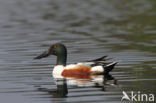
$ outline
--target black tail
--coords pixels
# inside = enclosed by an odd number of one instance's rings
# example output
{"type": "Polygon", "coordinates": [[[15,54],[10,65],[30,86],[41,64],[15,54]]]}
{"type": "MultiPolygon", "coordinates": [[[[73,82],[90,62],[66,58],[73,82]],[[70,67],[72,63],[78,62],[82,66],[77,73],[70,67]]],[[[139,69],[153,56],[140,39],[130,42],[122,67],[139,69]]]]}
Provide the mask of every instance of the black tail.
{"type": "Polygon", "coordinates": [[[119,62],[117,61],[115,62],[113,62],[103,66],[104,68],[104,73],[105,75],[109,74],[109,72],[113,70],[115,65],[119,62]]]}

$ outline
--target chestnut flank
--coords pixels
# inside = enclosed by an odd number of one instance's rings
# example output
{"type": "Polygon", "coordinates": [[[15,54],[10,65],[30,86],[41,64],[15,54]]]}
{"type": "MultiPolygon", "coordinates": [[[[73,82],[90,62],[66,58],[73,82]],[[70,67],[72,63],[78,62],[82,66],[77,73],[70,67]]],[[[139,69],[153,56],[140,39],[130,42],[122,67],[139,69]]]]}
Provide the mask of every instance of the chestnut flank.
{"type": "Polygon", "coordinates": [[[89,79],[90,77],[91,71],[91,67],[80,65],[78,66],[77,66],[74,68],[70,69],[66,69],[62,72],[62,76],[67,77],[81,79],[85,79],[83,78],[89,79]]]}

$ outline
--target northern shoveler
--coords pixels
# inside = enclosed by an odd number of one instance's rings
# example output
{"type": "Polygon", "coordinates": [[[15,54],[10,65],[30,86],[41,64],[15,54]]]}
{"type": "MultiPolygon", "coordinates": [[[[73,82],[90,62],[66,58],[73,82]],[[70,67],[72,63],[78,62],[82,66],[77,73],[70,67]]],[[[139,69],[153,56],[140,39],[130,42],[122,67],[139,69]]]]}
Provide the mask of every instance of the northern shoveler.
{"type": "Polygon", "coordinates": [[[114,67],[118,62],[117,61],[115,62],[105,63],[106,60],[111,59],[106,56],[104,56],[100,58],[92,60],[82,62],[68,65],[66,65],[67,57],[67,51],[66,47],[62,44],[61,43],[57,43],[53,45],[48,49],[49,50],[42,53],[42,54],[34,58],[35,59],[39,59],[47,57],[51,55],[53,55],[57,56],[57,61],[56,65],[53,70],[53,72],[52,72],[54,77],[60,77],[77,78],[90,78],[90,75],[104,74],[105,75],[109,74],[109,73],[114,67]]]}

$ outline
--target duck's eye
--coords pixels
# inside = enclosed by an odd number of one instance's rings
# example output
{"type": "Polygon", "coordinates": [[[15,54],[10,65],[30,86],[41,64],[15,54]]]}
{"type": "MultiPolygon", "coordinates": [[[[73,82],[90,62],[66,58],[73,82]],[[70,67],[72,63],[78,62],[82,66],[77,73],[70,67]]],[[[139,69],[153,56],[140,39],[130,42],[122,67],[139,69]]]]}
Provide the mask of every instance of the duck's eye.
{"type": "Polygon", "coordinates": [[[55,46],[54,44],[53,48],[57,48],[56,44],[55,46]]]}

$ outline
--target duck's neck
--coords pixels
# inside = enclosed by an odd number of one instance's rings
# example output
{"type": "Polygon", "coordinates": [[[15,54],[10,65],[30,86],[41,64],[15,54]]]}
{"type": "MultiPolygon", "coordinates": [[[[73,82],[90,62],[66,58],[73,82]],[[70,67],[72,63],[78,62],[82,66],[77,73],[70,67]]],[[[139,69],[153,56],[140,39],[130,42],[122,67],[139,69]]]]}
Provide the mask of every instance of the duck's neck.
{"type": "Polygon", "coordinates": [[[68,53],[63,53],[65,54],[61,54],[57,56],[57,65],[61,65],[66,66],[67,54],[68,53]]]}

